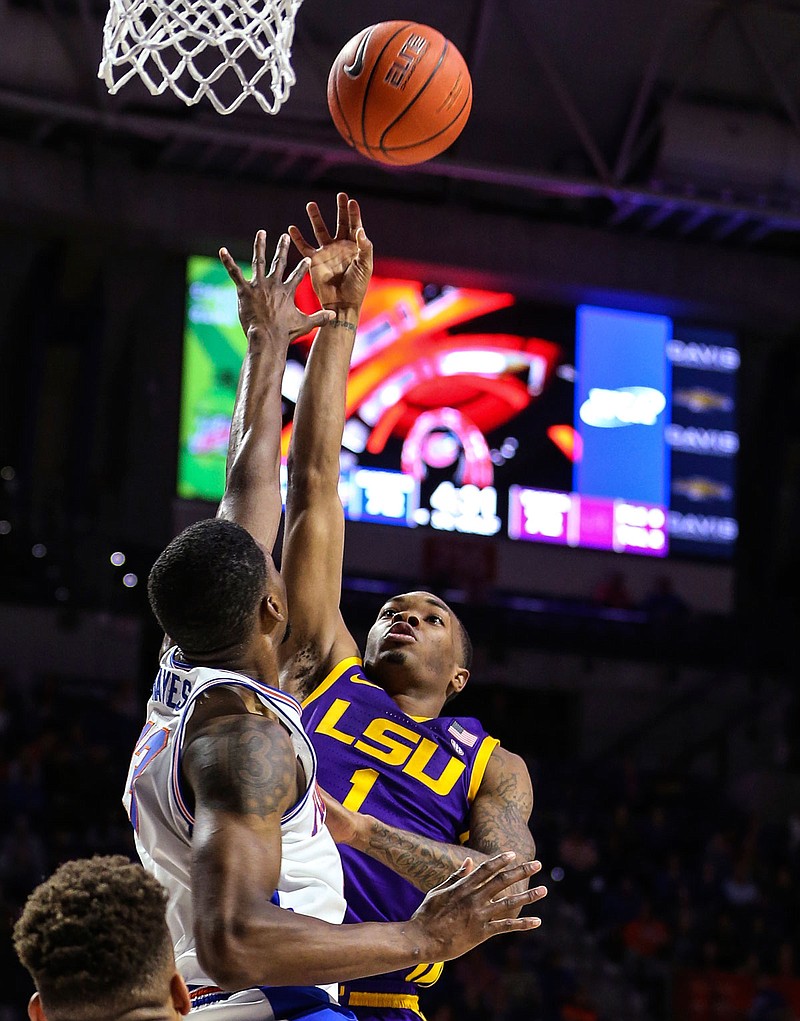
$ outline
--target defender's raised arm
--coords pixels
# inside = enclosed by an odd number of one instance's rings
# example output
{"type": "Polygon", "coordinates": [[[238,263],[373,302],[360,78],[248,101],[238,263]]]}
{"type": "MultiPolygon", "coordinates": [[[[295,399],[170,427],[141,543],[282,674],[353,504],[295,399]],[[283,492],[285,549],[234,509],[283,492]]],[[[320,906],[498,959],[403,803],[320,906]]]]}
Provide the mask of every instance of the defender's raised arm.
{"type": "Polygon", "coordinates": [[[240,523],[268,550],[272,550],[279,527],[282,508],[279,481],[281,417],[281,385],[289,343],[331,319],[333,314],[323,310],[310,316],[304,314],[295,307],[295,291],[310,267],[306,259],[284,280],[290,239],[286,233],[280,236],[269,271],[266,267],[266,232],[260,229],[255,236],[251,278],[248,282],[227,249],[223,247],[218,255],[237,288],[239,318],[247,340],[247,348],[240,374],[230,433],[226,471],[226,489],[217,516],[240,523]]]}

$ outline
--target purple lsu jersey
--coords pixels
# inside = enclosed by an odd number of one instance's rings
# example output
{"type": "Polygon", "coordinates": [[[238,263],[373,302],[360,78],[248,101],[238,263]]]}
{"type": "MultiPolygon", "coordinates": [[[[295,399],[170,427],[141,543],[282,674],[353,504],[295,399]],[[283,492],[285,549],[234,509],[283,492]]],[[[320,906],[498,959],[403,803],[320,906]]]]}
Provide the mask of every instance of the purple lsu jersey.
{"type": "MultiPolygon", "coordinates": [[[[384,690],[366,679],[360,658],[342,660],[303,703],[303,723],[317,754],[319,784],[349,809],[372,815],[385,823],[448,844],[467,841],[471,805],[483,779],[488,760],[499,742],[487,734],[477,719],[442,716],[430,719],[407,717],[384,690]]],[[[374,859],[349,847],[339,845],[344,870],[347,910],[345,922],[408,920],[425,896],[413,885],[374,859]]],[[[379,1008],[383,1017],[409,1011],[418,1013],[417,985],[431,985],[441,974],[441,963],[427,963],[408,971],[351,982],[342,989],[342,1003],[359,1013],[358,1008],[379,1008]]]]}

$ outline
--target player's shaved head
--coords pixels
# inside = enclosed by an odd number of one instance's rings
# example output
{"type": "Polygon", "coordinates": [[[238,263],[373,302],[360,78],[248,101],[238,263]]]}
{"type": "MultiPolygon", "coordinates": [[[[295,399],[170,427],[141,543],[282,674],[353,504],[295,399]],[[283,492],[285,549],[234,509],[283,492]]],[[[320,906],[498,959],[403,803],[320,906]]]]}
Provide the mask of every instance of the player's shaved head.
{"type": "Polygon", "coordinates": [[[259,605],[267,589],[269,572],[265,553],[246,530],[233,522],[221,519],[207,519],[190,526],[173,539],[155,562],[148,579],[148,593],[152,609],[165,633],[186,654],[205,654],[245,642],[252,632],[259,605]]]}

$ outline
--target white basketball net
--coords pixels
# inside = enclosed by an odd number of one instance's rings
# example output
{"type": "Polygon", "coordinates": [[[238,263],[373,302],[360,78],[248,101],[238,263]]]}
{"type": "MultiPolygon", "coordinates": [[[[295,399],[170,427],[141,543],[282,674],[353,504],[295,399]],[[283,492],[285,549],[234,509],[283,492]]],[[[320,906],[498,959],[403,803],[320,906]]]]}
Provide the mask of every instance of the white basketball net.
{"type": "Polygon", "coordinates": [[[296,79],[290,62],[295,17],[303,0],[111,0],[103,31],[103,54],[98,73],[113,95],[136,74],[140,77],[152,95],[160,95],[169,88],[188,105],[194,105],[206,96],[220,114],[232,113],[250,95],[268,114],[278,113],[296,79]]]}

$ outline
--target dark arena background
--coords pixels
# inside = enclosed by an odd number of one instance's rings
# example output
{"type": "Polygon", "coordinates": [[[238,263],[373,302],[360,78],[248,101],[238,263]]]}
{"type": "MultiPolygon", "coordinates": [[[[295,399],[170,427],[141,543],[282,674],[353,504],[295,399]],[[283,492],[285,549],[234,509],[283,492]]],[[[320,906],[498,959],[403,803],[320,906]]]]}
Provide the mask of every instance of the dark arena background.
{"type": "MultiPolygon", "coordinates": [[[[343,608],[364,634],[385,594],[424,583],[452,602],[477,646],[473,677],[458,706],[528,760],[536,795],[532,827],[549,888],[539,932],[492,942],[449,967],[422,1004],[429,1021],[789,1021],[800,1016],[800,703],[795,652],[800,606],[800,0],[503,0],[305,1],[298,14],[292,59],[298,82],[277,117],[245,104],[227,118],[130,83],[112,98],[96,76],[105,10],[100,0],[5,0],[0,7],[0,628],[0,1021],[23,1019],[31,989],[11,950],[9,931],[29,891],[62,860],[97,852],[135,853],[119,798],[161,642],[146,605],[146,576],[157,553],[184,524],[215,512],[241,346],[233,289],[215,260],[221,244],[247,263],[255,229],[265,227],[271,244],[314,198],[330,216],[337,189],[359,198],[377,267],[355,354],[341,484],[348,521],[343,608]],[[444,156],[397,171],[365,161],[339,139],[324,102],[328,67],[344,43],[364,26],[399,17],[431,24],[457,43],[472,73],[475,105],[463,134],[444,156]]],[[[295,347],[283,387],[287,436],[307,345],[295,347]]]]}

